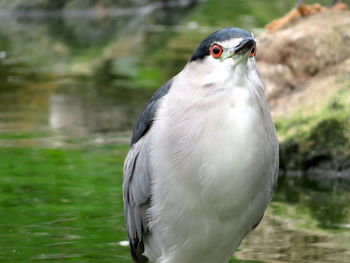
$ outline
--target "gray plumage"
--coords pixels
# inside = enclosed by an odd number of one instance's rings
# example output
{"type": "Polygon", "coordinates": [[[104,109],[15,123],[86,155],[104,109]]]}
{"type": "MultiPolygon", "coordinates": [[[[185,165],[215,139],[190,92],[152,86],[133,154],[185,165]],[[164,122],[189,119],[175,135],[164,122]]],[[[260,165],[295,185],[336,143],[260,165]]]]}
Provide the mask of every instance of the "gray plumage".
{"type": "Polygon", "coordinates": [[[146,210],[149,208],[151,195],[151,188],[150,190],[151,181],[150,172],[148,168],[147,152],[148,150],[143,140],[139,142],[151,127],[154,120],[156,111],[159,106],[159,102],[163,96],[167,94],[171,86],[171,80],[170,80],[157,90],[146,106],[139,119],[133,131],[131,143],[132,147],[129,152],[124,165],[124,181],[123,185],[124,201],[124,216],[126,220],[131,252],[133,259],[137,262],[147,262],[148,260],[142,255],[144,251],[143,238],[143,234],[148,230],[147,225],[146,210]]]}
{"type": "Polygon", "coordinates": [[[138,120],[132,136],[131,147],[124,164],[124,211],[132,256],[135,262],[142,262],[173,263],[226,263],[247,233],[259,223],[277,182],[278,160],[278,143],[275,130],[265,98],[263,85],[255,66],[255,40],[249,32],[236,28],[227,28],[212,34],[201,43],[183,70],[155,93],[138,120]]]}

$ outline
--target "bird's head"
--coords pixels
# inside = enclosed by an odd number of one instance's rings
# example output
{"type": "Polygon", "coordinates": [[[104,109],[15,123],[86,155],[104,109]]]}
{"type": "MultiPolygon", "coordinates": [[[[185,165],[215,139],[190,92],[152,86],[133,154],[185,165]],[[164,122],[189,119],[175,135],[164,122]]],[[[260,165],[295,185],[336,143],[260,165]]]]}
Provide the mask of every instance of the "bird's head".
{"type": "Polygon", "coordinates": [[[189,61],[188,65],[191,65],[191,69],[206,77],[209,81],[213,81],[216,79],[227,79],[236,78],[240,75],[244,75],[251,70],[255,70],[255,66],[256,42],[253,35],[249,32],[240,28],[230,27],[214,32],[201,42],[189,61]]]}

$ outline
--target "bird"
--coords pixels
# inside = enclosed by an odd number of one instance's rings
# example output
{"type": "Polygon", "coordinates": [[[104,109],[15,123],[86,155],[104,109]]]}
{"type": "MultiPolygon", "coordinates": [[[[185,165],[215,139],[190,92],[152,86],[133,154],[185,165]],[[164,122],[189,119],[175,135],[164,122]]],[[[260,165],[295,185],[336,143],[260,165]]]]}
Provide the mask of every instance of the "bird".
{"type": "Polygon", "coordinates": [[[264,93],[264,85],[256,67],[255,56],[257,51],[256,40],[251,32],[235,27],[228,27],[212,33],[201,42],[182,70],[157,90],[151,98],[138,119],[131,138],[131,146],[125,159],[123,171],[124,175],[123,188],[124,214],[130,247],[130,252],[134,262],[181,263],[223,263],[228,262],[244,237],[259,224],[275,189],[278,175],[279,149],[274,123],[264,93]]]}

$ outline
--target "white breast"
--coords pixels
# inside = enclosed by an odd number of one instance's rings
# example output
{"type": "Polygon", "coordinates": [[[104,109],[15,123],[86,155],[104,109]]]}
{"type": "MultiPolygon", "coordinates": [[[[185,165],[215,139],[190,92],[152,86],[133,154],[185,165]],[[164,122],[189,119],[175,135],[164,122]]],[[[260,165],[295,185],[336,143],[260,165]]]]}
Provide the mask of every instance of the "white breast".
{"type": "Polygon", "coordinates": [[[244,236],[261,217],[270,199],[271,186],[269,181],[272,159],[270,148],[265,146],[270,142],[263,121],[262,112],[249,88],[239,86],[205,97],[199,97],[194,94],[174,94],[166,97],[160,110],[152,134],[153,149],[150,155],[153,178],[153,205],[150,212],[153,222],[151,226],[151,234],[146,242],[146,248],[149,257],[156,259],[159,255],[170,260],[160,262],[225,262],[244,236]],[[207,252],[203,258],[203,250],[207,252]]]}

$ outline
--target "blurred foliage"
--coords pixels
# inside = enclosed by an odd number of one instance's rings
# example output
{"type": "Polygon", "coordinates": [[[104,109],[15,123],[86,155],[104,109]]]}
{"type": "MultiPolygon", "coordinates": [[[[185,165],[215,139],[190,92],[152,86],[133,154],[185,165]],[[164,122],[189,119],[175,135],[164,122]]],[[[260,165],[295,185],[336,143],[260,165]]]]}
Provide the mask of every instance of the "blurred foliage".
{"type": "Polygon", "coordinates": [[[199,22],[202,25],[220,27],[234,26],[247,28],[262,27],[272,19],[283,15],[285,12],[293,7],[295,3],[287,0],[277,1],[261,0],[263,1],[237,1],[215,0],[208,0],[196,10],[193,13],[188,19],[199,22]]]}
{"type": "Polygon", "coordinates": [[[291,3],[287,1],[264,1],[257,3],[253,1],[238,2],[221,0],[217,1],[209,0],[199,4],[194,1],[191,5],[160,8],[148,15],[108,16],[81,16],[64,15],[64,10],[77,10],[82,11],[87,8],[93,8],[112,9],[116,7],[133,7],[147,4],[154,1],[114,1],[110,0],[90,1],[71,0],[49,1],[44,0],[26,1],[14,0],[16,1],[1,1],[0,6],[3,10],[63,10],[62,15],[50,16],[16,17],[15,19],[6,17],[0,25],[0,51],[5,50],[9,58],[26,64],[30,67],[34,67],[33,71],[41,71],[65,74],[88,73],[92,79],[101,79],[105,85],[108,81],[112,85],[122,76],[136,81],[132,86],[156,89],[181,69],[195,48],[206,35],[219,28],[230,26],[240,26],[248,29],[262,26],[277,16],[281,15],[289,9],[291,3]],[[130,67],[123,67],[126,56],[132,63],[130,67]],[[160,30],[153,28],[154,25],[161,25],[160,30]],[[103,71],[108,73],[101,77],[103,71]]]}
{"type": "MultiPolygon", "coordinates": [[[[178,73],[199,43],[207,34],[220,28],[232,25],[256,30],[273,19],[280,16],[292,8],[294,2],[285,0],[279,1],[240,1],[210,0],[181,7],[165,7],[148,14],[117,16],[71,16],[62,14],[44,17],[38,16],[28,17],[24,16],[4,17],[0,26],[0,52],[5,55],[0,61],[0,73],[1,89],[20,87],[23,83],[49,76],[81,76],[96,86],[111,87],[117,89],[144,89],[155,90],[170,78],[178,73]]],[[[301,168],[306,170],[324,161],[333,160],[340,154],[346,156],[331,167],[339,169],[347,165],[349,137],[349,103],[340,98],[344,95],[339,95],[322,110],[315,114],[296,113],[293,117],[277,120],[276,125],[283,142],[281,149],[284,157],[292,154],[295,158],[281,159],[282,168],[301,168]]],[[[96,8],[101,5],[106,9],[118,6],[133,7],[137,5],[144,5],[154,1],[114,1],[110,0],[90,1],[71,0],[49,1],[45,0],[27,1],[17,0],[13,1],[1,1],[0,6],[5,10],[10,7],[14,10],[19,10],[28,4],[28,9],[43,10],[64,10],[74,10],[78,7],[85,8],[96,8]]]]}

